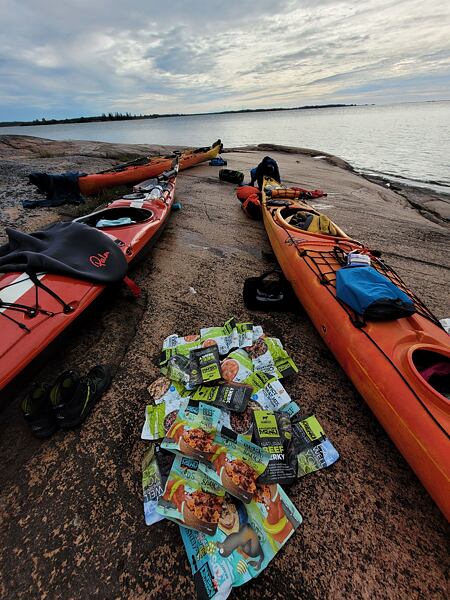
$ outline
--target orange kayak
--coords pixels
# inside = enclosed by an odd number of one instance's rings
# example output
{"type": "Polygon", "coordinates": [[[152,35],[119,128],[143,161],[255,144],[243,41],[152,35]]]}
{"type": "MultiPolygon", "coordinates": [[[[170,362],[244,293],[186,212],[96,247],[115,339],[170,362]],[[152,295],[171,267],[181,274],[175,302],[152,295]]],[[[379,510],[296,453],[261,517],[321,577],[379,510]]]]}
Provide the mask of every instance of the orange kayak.
{"type": "Polygon", "coordinates": [[[398,275],[361,243],[352,239],[336,225],[301,200],[289,199],[283,191],[277,200],[276,188],[282,187],[276,181],[265,179],[262,197],[262,209],[264,224],[274,252],[285,275],[316,328],[346,373],[448,520],[450,519],[450,405],[448,384],[444,391],[427,374],[441,367],[448,373],[450,361],[450,338],[435,317],[426,307],[405,285],[398,275]],[[407,294],[414,304],[416,312],[411,316],[389,321],[364,321],[336,296],[336,273],[345,263],[347,254],[352,251],[369,256],[372,266],[407,294]],[[315,232],[305,230],[298,225],[315,216],[315,232]]]}
{"type": "MultiPolygon", "coordinates": [[[[100,285],[84,280],[52,273],[37,273],[37,286],[27,273],[21,272],[0,273],[0,320],[1,326],[0,347],[0,391],[4,388],[60,334],[82,314],[105,289],[105,285],[100,285]]],[[[158,178],[160,185],[154,190],[138,192],[110,203],[106,208],[78,218],[74,221],[99,230],[119,247],[129,264],[137,261],[158,238],[168,220],[173,203],[178,168],[174,162],[174,169],[158,178]]],[[[90,257],[91,263],[94,259],[98,262],[93,266],[102,267],[102,255],[90,257]]]]}
{"type": "MultiPolygon", "coordinates": [[[[102,189],[122,185],[131,185],[159,175],[164,171],[170,169],[172,163],[176,155],[169,155],[167,156],[161,156],[149,157],[122,164],[102,172],[80,176],[78,180],[79,191],[86,196],[97,192],[102,189]]],[[[222,147],[222,141],[218,140],[209,147],[184,150],[179,156],[179,169],[183,170],[212,159],[218,155],[222,147]]]]}

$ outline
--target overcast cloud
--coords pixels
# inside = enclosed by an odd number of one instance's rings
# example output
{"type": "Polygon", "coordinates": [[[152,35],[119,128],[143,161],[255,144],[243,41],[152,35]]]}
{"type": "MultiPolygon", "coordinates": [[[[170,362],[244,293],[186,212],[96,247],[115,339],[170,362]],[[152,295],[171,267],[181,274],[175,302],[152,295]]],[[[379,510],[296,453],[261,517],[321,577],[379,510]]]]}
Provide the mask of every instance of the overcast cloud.
{"type": "Polygon", "coordinates": [[[450,3],[446,0],[368,0],[364,2],[329,0],[285,0],[167,1],[131,0],[119,4],[107,0],[0,0],[0,120],[73,117],[119,111],[135,113],[204,112],[234,109],[333,103],[382,103],[450,98],[450,3]]]}

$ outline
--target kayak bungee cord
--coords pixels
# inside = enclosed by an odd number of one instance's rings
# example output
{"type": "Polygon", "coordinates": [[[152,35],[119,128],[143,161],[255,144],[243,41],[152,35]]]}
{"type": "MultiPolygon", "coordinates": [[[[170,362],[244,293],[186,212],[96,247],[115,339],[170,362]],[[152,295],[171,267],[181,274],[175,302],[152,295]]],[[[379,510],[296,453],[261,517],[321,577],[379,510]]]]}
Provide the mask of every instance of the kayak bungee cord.
{"type": "Polygon", "coordinates": [[[0,298],[0,315],[12,322],[28,333],[31,333],[31,329],[24,324],[19,322],[11,316],[7,314],[1,309],[15,311],[25,315],[31,319],[41,314],[52,317],[58,314],[68,314],[74,310],[72,306],[68,304],[51,289],[40,281],[39,277],[34,274],[28,274],[28,278],[15,281],[10,284],[0,288],[0,293],[5,290],[25,281],[30,281],[34,284],[35,294],[35,305],[31,306],[15,302],[6,302],[0,298]],[[39,306],[39,287],[46,292],[61,304],[64,309],[60,312],[54,312],[45,310],[39,306]]]}
{"type": "MultiPolygon", "coordinates": [[[[336,262],[340,262],[337,256],[337,252],[344,252],[340,246],[341,244],[349,243],[346,241],[336,240],[338,245],[331,252],[321,251],[315,251],[325,260],[325,264],[333,270],[327,273],[322,273],[320,269],[320,265],[317,261],[311,254],[313,251],[304,249],[300,251],[295,239],[287,229],[278,223],[277,223],[287,234],[291,244],[296,248],[297,253],[312,272],[319,278],[321,282],[333,298],[339,303],[349,316],[352,323],[377,349],[395,370],[400,377],[441,431],[450,439],[449,435],[410,384],[408,380],[386,352],[380,346],[365,328],[366,323],[362,317],[358,317],[364,321],[359,325],[354,313],[347,305],[338,299],[333,291],[335,289],[335,285],[332,280],[322,279],[318,275],[326,275],[337,272],[332,265],[323,255],[328,254],[328,256],[335,252],[336,262]],[[310,258],[317,270],[316,272],[305,258],[310,258]]],[[[385,270],[389,277],[390,272],[401,283],[404,290],[410,297],[418,309],[417,312],[422,316],[437,325],[442,329],[442,326],[437,318],[431,312],[406,286],[398,274],[390,267],[375,257],[373,257],[375,265],[378,266],[378,271],[385,270]]],[[[370,254],[370,250],[364,247],[364,249],[370,254]]]]}

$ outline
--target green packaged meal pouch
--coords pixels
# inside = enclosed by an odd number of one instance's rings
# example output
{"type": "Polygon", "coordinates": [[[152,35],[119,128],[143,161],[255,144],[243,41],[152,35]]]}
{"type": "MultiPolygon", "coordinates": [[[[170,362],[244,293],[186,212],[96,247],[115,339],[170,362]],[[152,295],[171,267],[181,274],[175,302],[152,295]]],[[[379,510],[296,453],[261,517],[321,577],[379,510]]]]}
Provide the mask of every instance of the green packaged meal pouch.
{"type": "Polygon", "coordinates": [[[253,323],[237,323],[236,327],[238,335],[238,344],[239,348],[246,348],[252,346],[253,342],[253,323]]]}
{"type": "Polygon", "coordinates": [[[160,358],[160,367],[163,373],[167,375],[170,380],[174,378],[167,373],[167,366],[170,360],[175,356],[188,358],[190,351],[201,347],[200,335],[195,335],[179,337],[176,333],[167,337],[163,342],[163,346],[160,358]]]}
{"type": "Polygon", "coordinates": [[[338,460],[339,454],[325,434],[320,424],[314,414],[303,418],[297,415],[291,420],[292,428],[292,441],[289,450],[291,464],[297,469],[297,477],[301,477],[307,474],[329,466],[338,460]]]}
{"type": "Polygon", "coordinates": [[[217,445],[214,440],[221,414],[220,409],[202,402],[190,402],[182,405],[177,414],[161,445],[163,449],[182,454],[201,460],[207,460],[213,455],[217,448],[217,445]]]}
{"type": "Polygon", "coordinates": [[[242,412],[245,410],[252,393],[252,387],[244,385],[227,383],[229,384],[221,384],[213,386],[202,386],[193,391],[191,395],[192,400],[204,402],[211,404],[217,407],[236,412],[242,412]]]}
{"type": "Polygon", "coordinates": [[[277,380],[277,378],[261,371],[253,371],[244,381],[244,383],[251,385],[253,389],[252,399],[256,402],[263,408],[269,410],[278,410],[292,401],[281,382],[277,380]]]}
{"type": "Polygon", "coordinates": [[[259,483],[278,483],[284,485],[288,485],[293,483],[296,477],[296,468],[291,463],[287,453],[292,437],[292,428],[289,416],[284,413],[264,410],[255,410],[253,413],[253,441],[271,455],[266,469],[259,479],[259,483]]]}
{"type": "Polygon", "coordinates": [[[235,434],[223,427],[220,432],[214,437],[215,451],[209,458],[207,463],[200,465],[200,469],[204,470],[211,478],[224,487],[227,492],[246,503],[250,502],[256,490],[256,483],[258,478],[265,470],[269,461],[269,455],[260,447],[241,436],[235,434]]]}
{"type": "Polygon", "coordinates": [[[230,351],[239,347],[239,336],[236,327],[236,322],[234,318],[230,318],[223,326],[218,326],[208,327],[200,329],[201,343],[203,347],[208,347],[217,346],[220,355],[223,356],[227,355],[230,351]]]}
{"type": "Polygon", "coordinates": [[[251,359],[245,350],[239,349],[232,352],[222,361],[221,366],[223,379],[229,382],[243,382],[254,370],[253,364],[251,359]]]}
{"type": "Polygon", "coordinates": [[[158,378],[149,385],[147,389],[151,399],[155,404],[159,404],[163,402],[167,402],[172,403],[176,401],[180,404],[189,394],[189,393],[180,382],[175,381],[171,381],[166,377],[163,376],[158,378]]]}
{"type": "Polygon", "coordinates": [[[260,371],[254,371],[244,380],[244,384],[252,386],[253,392],[245,410],[241,413],[237,414],[229,411],[224,412],[219,423],[235,433],[243,436],[247,439],[251,439],[253,431],[253,411],[261,409],[272,410],[281,410],[292,402],[289,396],[280,381],[275,378],[260,371]]]}
{"type": "Polygon", "coordinates": [[[247,352],[253,363],[254,370],[262,371],[279,379],[297,373],[298,369],[295,364],[285,351],[280,340],[275,338],[264,336],[257,340],[255,344],[249,348],[247,348],[247,352]]]}
{"type": "Polygon", "coordinates": [[[168,394],[166,391],[165,400],[155,405],[147,405],[145,411],[145,419],[141,434],[141,439],[148,440],[156,440],[164,437],[174,421],[182,403],[186,402],[186,398],[182,398],[180,394],[176,393],[168,394]]]}
{"type": "Polygon", "coordinates": [[[289,539],[302,522],[302,517],[281,487],[277,485],[258,485],[252,503],[244,505],[235,498],[226,497],[222,505],[222,511],[215,534],[212,536],[180,526],[180,530],[192,571],[198,600],[226,600],[233,588],[243,585],[260,574],[289,539]]]}
{"type": "Polygon", "coordinates": [[[225,493],[222,487],[213,480],[209,476],[199,469],[199,461],[190,457],[177,455],[174,461],[163,492],[158,502],[157,511],[162,516],[195,530],[211,535],[215,534],[220,517],[225,493]]]}
{"type": "Polygon", "coordinates": [[[154,444],[150,449],[146,452],[142,461],[142,481],[144,508],[145,524],[151,525],[165,518],[160,513],[156,512],[156,508],[158,501],[164,490],[165,480],[161,474],[159,468],[156,458],[154,444]]]}
{"type": "Polygon", "coordinates": [[[191,362],[188,389],[192,389],[204,383],[208,383],[216,381],[222,378],[221,366],[220,362],[219,353],[217,346],[208,347],[191,350],[189,357],[191,362]]]}

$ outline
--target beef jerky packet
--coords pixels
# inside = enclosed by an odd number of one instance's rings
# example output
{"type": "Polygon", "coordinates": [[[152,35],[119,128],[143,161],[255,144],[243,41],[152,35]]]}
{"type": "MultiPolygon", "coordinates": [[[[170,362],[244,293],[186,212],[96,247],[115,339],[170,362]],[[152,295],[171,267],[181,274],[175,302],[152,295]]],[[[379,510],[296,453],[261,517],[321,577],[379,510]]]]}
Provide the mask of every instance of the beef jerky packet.
{"type": "Polygon", "coordinates": [[[225,494],[223,488],[214,481],[206,474],[199,469],[199,461],[188,457],[177,455],[174,461],[165,486],[164,491],[157,504],[157,513],[184,526],[214,536],[221,515],[223,499],[225,494]]]}
{"type": "Polygon", "coordinates": [[[269,461],[269,455],[259,446],[223,427],[220,432],[214,437],[215,450],[206,464],[201,464],[199,468],[206,473],[219,484],[223,486],[226,491],[243,502],[247,503],[251,501],[256,489],[256,483],[258,478],[265,470],[269,461]]]}
{"type": "Polygon", "coordinates": [[[235,412],[243,412],[246,408],[253,391],[251,386],[228,383],[230,384],[221,384],[214,386],[201,386],[194,391],[191,396],[192,400],[208,403],[220,408],[235,412]]]}
{"type": "Polygon", "coordinates": [[[226,498],[222,505],[222,512],[214,537],[180,527],[182,537],[191,566],[198,600],[226,600],[233,588],[243,585],[260,574],[294,533],[302,521],[302,517],[280,486],[274,485],[257,486],[257,490],[251,503],[245,505],[234,498],[226,498]]]}
{"type": "Polygon", "coordinates": [[[178,454],[182,454],[200,460],[208,460],[214,453],[218,447],[214,440],[216,434],[221,413],[220,409],[202,402],[198,403],[193,401],[182,405],[176,416],[161,445],[162,448],[178,454]]]}
{"type": "Polygon", "coordinates": [[[253,441],[271,455],[267,468],[259,479],[259,483],[278,483],[284,485],[292,484],[295,480],[297,472],[295,466],[291,464],[287,453],[292,437],[292,428],[289,416],[286,413],[263,410],[255,410],[253,413],[253,441]]]}
{"type": "Polygon", "coordinates": [[[289,456],[290,464],[296,469],[297,477],[301,477],[307,474],[329,466],[338,460],[339,454],[325,434],[320,424],[314,415],[303,417],[297,415],[291,420],[292,428],[292,442],[289,448],[289,456]]]}
{"type": "Polygon", "coordinates": [[[155,447],[153,444],[147,452],[146,452],[142,461],[142,483],[145,521],[146,525],[151,525],[165,518],[156,511],[158,501],[163,492],[166,478],[161,475],[155,454],[155,447]]]}

